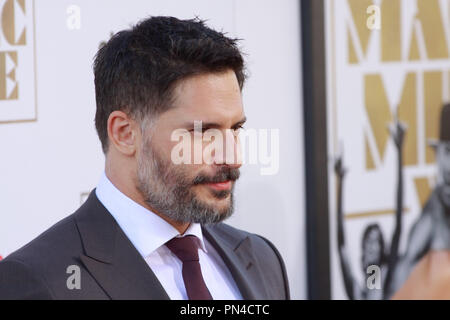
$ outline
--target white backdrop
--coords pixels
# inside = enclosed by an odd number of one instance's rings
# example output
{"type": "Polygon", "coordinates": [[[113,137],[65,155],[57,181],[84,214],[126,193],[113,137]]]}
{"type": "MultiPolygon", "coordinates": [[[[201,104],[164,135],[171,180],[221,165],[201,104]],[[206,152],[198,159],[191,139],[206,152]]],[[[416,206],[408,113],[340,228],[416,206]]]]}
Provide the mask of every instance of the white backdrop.
{"type": "Polygon", "coordinates": [[[22,246],[59,220],[70,214],[78,208],[85,194],[95,187],[103,169],[104,159],[94,126],[95,105],[92,61],[101,41],[107,40],[111,33],[125,28],[150,15],[171,15],[180,18],[191,18],[195,15],[208,20],[208,25],[229,32],[230,36],[241,37],[251,76],[244,90],[244,106],[248,121],[247,128],[280,129],[280,166],[278,174],[270,176],[260,176],[260,167],[248,165],[242,169],[242,175],[236,189],[236,212],[229,222],[233,225],[262,235],[273,241],[282,253],[287,266],[293,299],[306,299],[306,269],[304,231],[303,138],[301,92],[299,6],[297,1],[289,0],[176,1],[134,0],[35,0],[25,0],[23,8],[19,0],[0,0],[0,9],[14,16],[14,26],[4,27],[0,33],[0,51],[18,52],[18,63],[13,55],[1,56],[6,61],[6,92],[8,97],[14,98],[14,89],[18,83],[17,101],[22,110],[9,99],[0,100],[0,255],[5,256],[22,246]],[[24,27],[26,40],[21,39],[24,27]],[[15,75],[7,72],[16,70],[15,75]]]}

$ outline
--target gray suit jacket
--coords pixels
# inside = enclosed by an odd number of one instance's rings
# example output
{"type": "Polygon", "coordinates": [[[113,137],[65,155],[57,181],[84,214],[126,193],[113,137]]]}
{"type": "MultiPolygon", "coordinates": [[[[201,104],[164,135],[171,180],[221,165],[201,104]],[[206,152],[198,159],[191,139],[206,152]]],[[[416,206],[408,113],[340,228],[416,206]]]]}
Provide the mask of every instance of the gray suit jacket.
{"type": "MultiPolygon", "coordinates": [[[[100,202],[93,191],[87,200],[75,213],[60,221],[35,239],[0,262],[0,299],[156,299],[163,300],[169,298],[158,279],[106,209],[100,202]],[[73,271],[67,272],[68,267],[73,265],[78,266],[80,271],[80,289],[69,289],[67,282],[73,271]]],[[[223,223],[201,227],[204,235],[216,249],[229,269],[244,299],[289,299],[289,287],[284,263],[278,251],[269,241],[259,236],[236,229],[223,223]]]]}

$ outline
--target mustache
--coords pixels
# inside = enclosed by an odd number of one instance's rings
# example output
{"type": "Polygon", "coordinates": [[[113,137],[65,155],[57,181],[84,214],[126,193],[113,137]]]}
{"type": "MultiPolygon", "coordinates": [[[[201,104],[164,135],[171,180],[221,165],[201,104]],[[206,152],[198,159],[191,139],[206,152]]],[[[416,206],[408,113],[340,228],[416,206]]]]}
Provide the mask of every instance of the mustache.
{"type": "Polygon", "coordinates": [[[238,179],[239,179],[240,173],[239,169],[232,168],[226,167],[222,167],[219,171],[218,173],[211,177],[210,176],[199,174],[193,181],[194,185],[206,183],[217,183],[227,181],[229,180],[234,181],[238,179]]]}

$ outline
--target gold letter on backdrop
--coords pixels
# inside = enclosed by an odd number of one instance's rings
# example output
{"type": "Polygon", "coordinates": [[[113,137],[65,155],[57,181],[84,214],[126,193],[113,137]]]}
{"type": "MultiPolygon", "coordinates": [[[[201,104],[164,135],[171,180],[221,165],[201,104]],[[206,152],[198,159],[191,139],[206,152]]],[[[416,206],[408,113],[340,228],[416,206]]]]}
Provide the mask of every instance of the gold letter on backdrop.
{"type": "MultiPolygon", "coordinates": [[[[401,49],[400,0],[381,1],[381,53],[382,61],[401,61],[401,49]]],[[[361,62],[357,57],[355,45],[358,45],[364,57],[367,53],[369,40],[373,30],[380,32],[375,28],[368,28],[368,18],[364,15],[369,7],[373,7],[373,1],[369,0],[347,0],[352,14],[352,19],[356,29],[356,33],[358,38],[356,44],[352,39],[349,31],[347,31],[349,51],[349,63],[354,64],[361,62]]]]}
{"type": "Polygon", "coordinates": [[[428,59],[445,59],[449,57],[447,46],[447,44],[441,12],[438,0],[417,0],[418,12],[416,19],[421,23],[425,46],[428,59]]]}
{"type": "MultiPolygon", "coordinates": [[[[376,142],[377,152],[381,161],[383,161],[389,136],[387,125],[392,122],[393,118],[390,105],[387,97],[381,75],[375,74],[370,74],[365,76],[365,106],[371,129],[376,142]]],[[[401,100],[398,106],[398,110],[399,118],[408,125],[405,148],[405,157],[404,161],[405,165],[414,165],[418,163],[417,140],[417,119],[416,86],[416,75],[412,73],[407,73],[402,92],[401,100]]],[[[372,169],[375,162],[372,157],[372,153],[367,151],[371,149],[366,145],[366,169],[372,169]]]]}
{"type": "Polygon", "coordinates": [[[16,79],[15,73],[17,65],[17,51],[7,51],[1,52],[0,50],[0,100],[9,100],[18,99],[18,85],[16,79]],[[13,88],[8,90],[11,86],[15,86],[13,88]],[[10,85],[7,84],[10,83],[10,85]]]}
{"type": "Polygon", "coordinates": [[[2,11],[1,18],[2,20],[1,25],[4,36],[10,45],[26,45],[26,29],[24,26],[21,33],[18,38],[16,32],[18,28],[18,21],[15,19],[18,15],[16,10],[17,10],[19,6],[23,14],[26,14],[25,8],[25,4],[24,0],[7,0],[4,5],[2,11]]]}

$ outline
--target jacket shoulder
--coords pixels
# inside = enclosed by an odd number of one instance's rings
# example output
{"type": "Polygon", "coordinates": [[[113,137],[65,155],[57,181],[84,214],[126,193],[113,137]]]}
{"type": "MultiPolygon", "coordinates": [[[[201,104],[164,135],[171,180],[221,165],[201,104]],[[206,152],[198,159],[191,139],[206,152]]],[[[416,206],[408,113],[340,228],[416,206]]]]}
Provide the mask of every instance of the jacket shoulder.
{"type": "Polygon", "coordinates": [[[54,293],[51,290],[55,282],[61,282],[66,276],[67,266],[79,263],[78,258],[82,248],[76,225],[74,221],[74,213],[58,222],[31,241],[19,249],[5,257],[0,263],[0,299],[51,299],[55,297],[54,293]]]}
{"type": "Polygon", "coordinates": [[[44,299],[52,299],[53,297],[51,292],[43,278],[31,269],[25,262],[10,257],[0,262],[0,300],[25,299],[39,300],[44,299]]]}
{"type": "Polygon", "coordinates": [[[23,261],[32,264],[39,261],[50,259],[54,256],[58,256],[63,252],[71,251],[71,247],[78,241],[79,243],[79,237],[76,225],[74,219],[74,213],[56,223],[38,236],[23,246],[6,257],[1,263],[5,261],[12,260],[23,261]]]}

